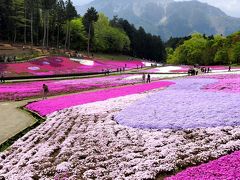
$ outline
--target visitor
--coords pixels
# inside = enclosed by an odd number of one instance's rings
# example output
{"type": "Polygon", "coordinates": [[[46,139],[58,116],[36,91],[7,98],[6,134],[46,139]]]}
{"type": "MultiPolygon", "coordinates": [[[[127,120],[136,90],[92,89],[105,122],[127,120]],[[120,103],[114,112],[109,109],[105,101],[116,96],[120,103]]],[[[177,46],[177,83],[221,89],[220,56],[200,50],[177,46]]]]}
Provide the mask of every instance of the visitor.
{"type": "Polygon", "coordinates": [[[208,66],[207,73],[211,72],[210,71],[210,68],[208,66]]]}
{"type": "Polygon", "coordinates": [[[143,73],[142,78],[142,82],[145,83],[146,76],[145,73],[143,73]]]}
{"type": "Polygon", "coordinates": [[[231,69],[231,65],[230,64],[228,70],[230,73],[231,69]]]}
{"type": "Polygon", "coordinates": [[[49,92],[48,86],[45,84],[43,84],[43,99],[47,99],[47,96],[49,92]]]}
{"type": "Polygon", "coordinates": [[[147,83],[150,83],[151,81],[151,77],[149,73],[147,76],[147,83]]]}
{"type": "Polygon", "coordinates": [[[198,70],[195,70],[195,75],[198,75],[198,70]]]}
{"type": "Polygon", "coordinates": [[[1,76],[0,80],[2,82],[0,83],[5,83],[4,73],[2,71],[1,76]]]}

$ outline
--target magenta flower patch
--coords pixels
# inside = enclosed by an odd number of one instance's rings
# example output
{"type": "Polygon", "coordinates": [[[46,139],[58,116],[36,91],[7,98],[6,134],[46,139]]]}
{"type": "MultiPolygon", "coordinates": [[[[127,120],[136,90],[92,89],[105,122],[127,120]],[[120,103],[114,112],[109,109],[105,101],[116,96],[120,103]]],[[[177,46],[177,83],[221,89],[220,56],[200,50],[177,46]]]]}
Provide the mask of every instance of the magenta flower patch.
{"type": "Polygon", "coordinates": [[[240,75],[233,74],[231,75],[220,75],[210,76],[210,78],[213,78],[218,80],[217,82],[210,84],[207,85],[203,87],[203,89],[212,92],[219,92],[236,93],[240,93],[240,75]]]}
{"type": "Polygon", "coordinates": [[[82,60],[81,62],[72,61],[71,59],[64,57],[47,57],[45,58],[41,58],[39,59],[26,62],[18,63],[12,63],[0,64],[0,73],[3,72],[5,73],[5,76],[23,76],[29,75],[27,76],[36,75],[41,76],[41,75],[64,74],[80,73],[95,72],[101,72],[106,69],[110,69],[114,71],[120,68],[130,69],[139,67],[143,65],[142,61],[138,60],[123,60],[119,61],[107,60],[101,60],[99,59],[93,60],[92,65],[88,65],[90,61],[86,60],[82,60]]]}
{"type": "Polygon", "coordinates": [[[182,172],[176,175],[166,179],[167,180],[203,180],[208,179],[213,180],[217,179],[226,180],[235,180],[239,179],[240,175],[240,150],[236,152],[231,154],[220,158],[217,160],[212,161],[206,164],[203,164],[199,166],[189,168],[182,172]]]}
{"type": "Polygon", "coordinates": [[[166,81],[161,81],[159,82],[154,82],[150,84],[145,84],[135,85],[124,87],[122,87],[111,89],[102,90],[94,92],[88,92],[79,94],[71,95],[55,98],[32,103],[26,106],[29,110],[34,111],[38,113],[42,116],[45,116],[54,112],[57,111],[74,106],[93,102],[102,101],[112,98],[134,94],[140,93],[154,89],[165,87],[167,87],[175,83],[166,81]]]}
{"type": "MultiPolygon", "coordinates": [[[[34,97],[38,97],[42,96],[42,86],[43,84],[47,84],[49,88],[50,92],[50,95],[55,95],[63,93],[70,93],[74,92],[90,90],[94,89],[105,88],[120,86],[136,83],[142,83],[142,79],[132,79],[130,80],[126,79],[129,75],[121,75],[117,76],[111,76],[92,78],[83,79],[65,80],[40,81],[34,82],[19,83],[5,84],[0,84],[0,101],[9,100],[20,100],[25,98],[34,97]]],[[[52,74],[51,70],[50,72],[37,73],[40,75],[52,74]]]]}

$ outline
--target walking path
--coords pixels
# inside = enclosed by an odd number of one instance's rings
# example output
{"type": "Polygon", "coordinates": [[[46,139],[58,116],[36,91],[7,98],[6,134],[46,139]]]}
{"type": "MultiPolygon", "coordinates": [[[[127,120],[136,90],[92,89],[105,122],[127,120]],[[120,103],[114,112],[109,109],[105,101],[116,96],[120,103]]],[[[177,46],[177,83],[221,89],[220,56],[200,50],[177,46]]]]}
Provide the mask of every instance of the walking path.
{"type": "Polygon", "coordinates": [[[20,109],[18,109],[28,103],[28,101],[20,101],[18,102],[4,102],[0,103],[0,144],[1,144],[7,140],[35,123],[35,119],[29,114],[26,112],[24,112],[20,109]]]}

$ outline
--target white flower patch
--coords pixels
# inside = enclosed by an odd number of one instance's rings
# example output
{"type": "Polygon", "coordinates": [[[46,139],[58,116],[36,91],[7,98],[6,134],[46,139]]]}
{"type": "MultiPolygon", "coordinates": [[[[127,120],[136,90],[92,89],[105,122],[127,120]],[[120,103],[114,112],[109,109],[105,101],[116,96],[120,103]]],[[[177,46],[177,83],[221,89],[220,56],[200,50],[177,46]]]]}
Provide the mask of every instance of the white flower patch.
{"type": "Polygon", "coordinates": [[[181,70],[182,68],[183,67],[173,66],[167,66],[165,67],[155,68],[157,72],[162,73],[169,73],[174,70],[181,70]]]}
{"type": "Polygon", "coordinates": [[[141,63],[143,63],[145,67],[151,67],[152,65],[161,66],[162,64],[150,62],[146,62],[144,61],[141,63]]]}
{"type": "Polygon", "coordinates": [[[51,64],[47,61],[43,61],[43,63],[41,64],[45,65],[49,65],[51,64]]]}
{"type": "MultiPolygon", "coordinates": [[[[165,79],[174,78],[186,76],[187,75],[181,74],[151,74],[151,79],[165,79]]],[[[142,75],[135,75],[127,77],[126,76],[125,80],[140,80],[142,79],[142,75]]]]}
{"type": "Polygon", "coordinates": [[[41,69],[38,67],[28,67],[29,71],[30,70],[36,71],[41,69]]]}
{"type": "Polygon", "coordinates": [[[80,59],[71,58],[70,60],[78,62],[83,65],[89,66],[93,66],[94,65],[94,61],[90,60],[80,59]]]}

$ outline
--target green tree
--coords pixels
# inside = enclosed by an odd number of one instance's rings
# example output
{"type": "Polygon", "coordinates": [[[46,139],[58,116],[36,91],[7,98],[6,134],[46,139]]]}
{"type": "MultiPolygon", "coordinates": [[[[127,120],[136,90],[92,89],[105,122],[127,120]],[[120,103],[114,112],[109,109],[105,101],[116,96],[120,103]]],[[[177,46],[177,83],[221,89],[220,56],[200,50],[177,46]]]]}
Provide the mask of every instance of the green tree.
{"type": "Polygon", "coordinates": [[[191,39],[184,41],[184,43],[177,48],[174,54],[174,60],[173,58],[175,64],[192,64],[190,65],[198,64],[202,64],[204,63],[203,54],[206,48],[207,42],[207,40],[200,34],[196,33],[191,36],[191,39]]]}
{"type": "Polygon", "coordinates": [[[235,63],[239,64],[240,62],[240,42],[237,42],[234,46],[233,44],[232,51],[233,54],[232,55],[232,62],[235,63]]]}
{"type": "Polygon", "coordinates": [[[223,49],[219,49],[215,55],[214,60],[215,63],[218,64],[228,64],[230,63],[229,59],[228,52],[227,48],[221,48],[223,49]]]}
{"type": "Polygon", "coordinates": [[[84,50],[87,44],[87,34],[85,30],[84,26],[82,22],[82,18],[80,17],[78,18],[76,18],[70,21],[70,27],[72,36],[72,40],[70,41],[72,41],[71,46],[72,49],[84,50]]]}
{"type": "Polygon", "coordinates": [[[58,49],[59,47],[60,32],[61,30],[63,25],[66,19],[66,9],[65,4],[63,0],[59,0],[57,3],[55,10],[57,11],[55,11],[56,15],[56,19],[57,33],[57,42],[56,44],[58,49]]]}
{"type": "Polygon", "coordinates": [[[94,40],[95,47],[94,49],[95,51],[108,52],[112,52],[110,53],[117,52],[125,52],[129,51],[130,47],[130,41],[128,37],[124,31],[122,29],[114,27],[111,26],[108,19],[104,14],[101,13],[100,12],[98,21],[95,23],[94,24],[95,33],[94,40]]]}
{"type": "Polygon", "coordinates": [[[65,42],[65,48],[66,50],[68,46],[68,50],[70,48],[71,44],[71,27],[70,22],[73,18],[77,17],[77,12],[71,1],[72,0],[68,0],[66,4],[66,12],[67,28],[65,42]]]}
{"type": "Polygon", "coordinates": [[[52,10],[54,6],[55,8],[56,2],[56,0],[41,0],[42,9],[43,13],[43,25],[44,29],[43,42],[43,47],[47,46],[48,49],[49,41],[49,14],[50,10],[52,10]]]}
{"type": "Polygon", "coordinates": [[[90,53],[90,42],[92,45],[92,40],[94,36],[94,33],[93,22],[97,22],[99,15],[98,17],[98,13],[94,7],[90,7],[92,8],[88,9],[86,13],[83,18],[83,23],[85,27],[86,31],[88,31],[88,48],[87,46],[88,53],[88,57],[90,53]]]}

